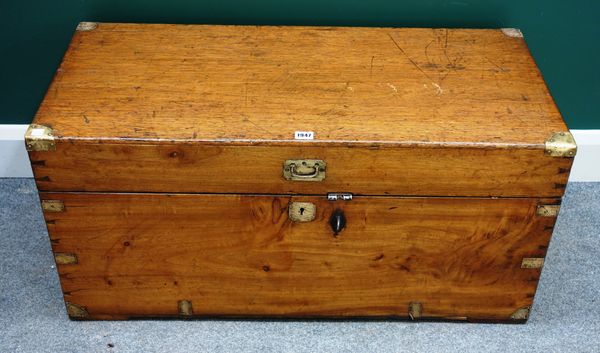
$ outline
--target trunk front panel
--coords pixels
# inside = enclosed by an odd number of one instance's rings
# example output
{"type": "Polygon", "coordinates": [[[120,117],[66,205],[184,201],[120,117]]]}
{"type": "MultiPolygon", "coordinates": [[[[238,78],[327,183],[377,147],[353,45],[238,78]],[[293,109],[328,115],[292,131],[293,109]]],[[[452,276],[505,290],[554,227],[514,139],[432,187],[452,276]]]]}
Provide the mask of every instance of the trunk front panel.
{"type": "Polygon", "coordinates": [[[408,317],[409,303],[420,303],[423,317],[478,320],[509,320],[516,311],[531,305],[541,268],[522,268],[523,258],[544,258],[555,218],[537,215],[538,203],[556,203],[556,199],[417,198],[383,197],[356,197],[351,201],[329,201],[324,197],[296,196],[258,196],[191,194],[109,194],[41,193],[42,201],[59,200],[65,206],[44,212],[56,256],[74,256],[76,261],[57,260],[66,301],[86,310],[88,318],[97,319],[179,315],[178,301],[191,301],[194,316],[273,316],[306,317],[389,316],[408,317]],[[295,201],[314,205],[314,221],[293,222],[288,210],[295,201]],[[330,224],[331,215],[337,210],[345,215],[346,225],[336,237],[330,224]]]}

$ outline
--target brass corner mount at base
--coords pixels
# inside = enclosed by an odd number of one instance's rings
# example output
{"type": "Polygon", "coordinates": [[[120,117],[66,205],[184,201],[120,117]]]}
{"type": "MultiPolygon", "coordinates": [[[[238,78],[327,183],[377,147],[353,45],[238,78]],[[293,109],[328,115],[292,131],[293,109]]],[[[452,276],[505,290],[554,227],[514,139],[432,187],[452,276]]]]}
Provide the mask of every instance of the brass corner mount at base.
{"type": "Polygon", "coordinates": [[[178,311],[180,316],[187,317],[191,317],[193,314],[193,309],[192,302],[189,300],[182,300],[178,301],[178,311]]]}
{"type": "Polygon", "coordinates": [[[529,316],[531,308],[530,306],[526,306],[520,308],[516,310],[512,313],[510,318],[513,320],[527,320],[529,316]]]}
{"type": "Polygon", "coordinates": [[[89,313],[85,307],[69,302],[64,303],[66,304],[67,313],[70,319],[77,320],[86,319],[89,317],[89,313]]]}
{"type": "Polygon", "coordinates": [[[422,316],[422,303],[420,302],[410,302],[408,308],[408,315],[411,320],[417,320],[421,318],[422,316]]]}

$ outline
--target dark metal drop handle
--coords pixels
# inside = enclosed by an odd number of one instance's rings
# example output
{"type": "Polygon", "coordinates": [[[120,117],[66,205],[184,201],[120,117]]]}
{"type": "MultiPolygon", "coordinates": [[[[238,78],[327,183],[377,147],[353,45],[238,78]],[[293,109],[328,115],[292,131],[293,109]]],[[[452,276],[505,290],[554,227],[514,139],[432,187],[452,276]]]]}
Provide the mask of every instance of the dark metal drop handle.
{"type": "Polygon", "coordinates": [[[333,213],[329,221],[329,223],[334,233],[334,236],[337,236],[346,226],[346,218],[342,210],[340,209],[336,209],[333,213]]]}

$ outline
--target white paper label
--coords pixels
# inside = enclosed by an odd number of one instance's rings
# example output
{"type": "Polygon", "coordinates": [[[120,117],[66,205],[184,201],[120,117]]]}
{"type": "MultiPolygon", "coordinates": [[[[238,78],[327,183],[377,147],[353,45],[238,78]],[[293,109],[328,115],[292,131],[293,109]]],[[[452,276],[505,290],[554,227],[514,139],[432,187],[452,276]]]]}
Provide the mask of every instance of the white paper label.
{"type": "Polygon", "coordinates": [[[313,140],[314,138],[314,132],[312,131],[295,131],[295,133],[294,138],[297,140],[313,140]]]}
{"type": "Polygon", "coordinates": [[[39,137],[44,135],[45,130],[40,128],[35,128],[31,130],[30,135],[35,137],[39,137]]]}

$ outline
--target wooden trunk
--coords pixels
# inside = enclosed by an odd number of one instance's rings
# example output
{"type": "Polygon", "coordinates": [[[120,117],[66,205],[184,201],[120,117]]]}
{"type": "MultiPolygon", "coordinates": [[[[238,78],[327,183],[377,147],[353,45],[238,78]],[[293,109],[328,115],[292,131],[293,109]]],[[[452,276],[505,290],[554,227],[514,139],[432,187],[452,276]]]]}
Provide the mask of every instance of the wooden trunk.
{"type": "Polygon", "coordinates": [[[27,144],[70,318],[77,319],[121,319],[147,317],[387,317],[481,321],[525,321],[528,317],[576,147],[518,30],[285,27],[111,24],[81,23],[26,137],[27,144]]]}

